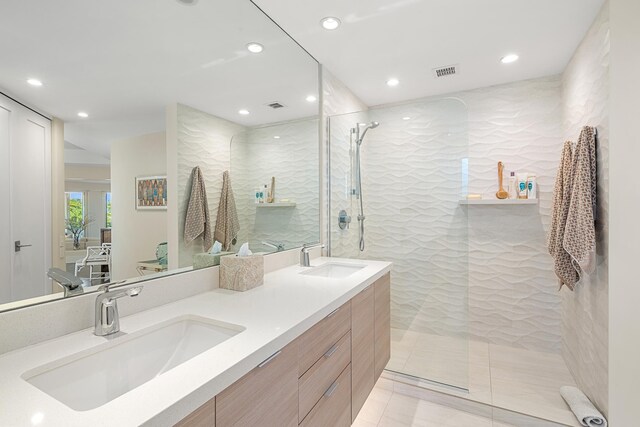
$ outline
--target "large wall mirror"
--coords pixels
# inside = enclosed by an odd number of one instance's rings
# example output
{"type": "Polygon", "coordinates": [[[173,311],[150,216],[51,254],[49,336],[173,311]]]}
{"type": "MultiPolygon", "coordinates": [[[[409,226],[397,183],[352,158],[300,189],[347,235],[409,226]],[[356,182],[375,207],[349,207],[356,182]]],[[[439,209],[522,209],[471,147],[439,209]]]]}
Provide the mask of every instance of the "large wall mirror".
{"type": "Polygon", "coordinates": [[[93,291],[105,283],[140,280],[216,265],[221,255],[233,253],[246,241],[255,254],[291,249],[320,239],[318,63],[249,0],[117,0],[104,3],[96,13],[95,4],[79,0],[56,1],[12,0],[2,3],[0,53],[0,196],[4,202],[0,215],[0,311],[93,291]],[[207,217],[209,228],[197,225],[207,217]]]}

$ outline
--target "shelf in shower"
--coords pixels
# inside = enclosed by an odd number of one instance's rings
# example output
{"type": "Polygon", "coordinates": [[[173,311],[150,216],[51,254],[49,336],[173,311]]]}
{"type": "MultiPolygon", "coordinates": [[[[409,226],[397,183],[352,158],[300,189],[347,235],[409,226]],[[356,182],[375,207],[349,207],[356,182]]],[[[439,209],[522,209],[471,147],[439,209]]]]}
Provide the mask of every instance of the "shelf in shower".
{"type": "Polygon", "coordinates": [[[261,208],[278,208],[291,207],[295,207],[297,203],[293,202],[277,202],[273,203],[264,203],[256,204],[256,207],[261,208]]]}
{"type": "Polygon", "coordinates": [[[459,205],[538,205],[538,199],[476,199],[463,199],[459,201],[459,205]]]}

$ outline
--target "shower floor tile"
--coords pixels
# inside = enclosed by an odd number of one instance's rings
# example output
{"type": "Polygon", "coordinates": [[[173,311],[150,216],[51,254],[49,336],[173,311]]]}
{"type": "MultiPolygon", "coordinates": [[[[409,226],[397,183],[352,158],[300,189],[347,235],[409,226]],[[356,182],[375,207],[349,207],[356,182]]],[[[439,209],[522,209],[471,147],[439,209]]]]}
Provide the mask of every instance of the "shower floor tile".
{"type": "Polygon", "coordinates": [[[561,355],[492,344],[482,341],[440,336],[392,328],[392,346],[391,359],[386,369],[391,371],[428,380],[420,385],[470,400],[542,418],[571,426],[579,426],[578,422],[560,395],[559,388],[563,385],[576,385],[561,355]],[[449,387],[439,386],[431,381],[464,388],[468,388],[468,392],[449,387]]]}

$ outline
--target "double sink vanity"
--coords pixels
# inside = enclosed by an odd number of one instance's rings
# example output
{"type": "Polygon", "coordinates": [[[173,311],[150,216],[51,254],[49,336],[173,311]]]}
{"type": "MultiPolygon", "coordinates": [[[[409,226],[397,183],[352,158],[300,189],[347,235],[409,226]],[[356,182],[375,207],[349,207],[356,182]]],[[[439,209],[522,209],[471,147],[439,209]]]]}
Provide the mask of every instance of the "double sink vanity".
{"type": "MultiPolygon", "coordinates": [[[[133,314],[119,319],[119,332],[98,336],[103,320],[98,312],[114,317],[106,311],[116,301],[98,293],[95,327],[15,350],[0,356],[2,403],[0,425],[94,426],[98,425],[263,426],[348,426],[354,420],[390,357],[390,262],[316,258],[310,268],[293,265],[265,274],[264,285],[245,292],[216,289],[133,314]]],[[[127,303],[134,304],[145,297],[139,286],[120,292],[118,296],[139,296],[127,303]]]]}

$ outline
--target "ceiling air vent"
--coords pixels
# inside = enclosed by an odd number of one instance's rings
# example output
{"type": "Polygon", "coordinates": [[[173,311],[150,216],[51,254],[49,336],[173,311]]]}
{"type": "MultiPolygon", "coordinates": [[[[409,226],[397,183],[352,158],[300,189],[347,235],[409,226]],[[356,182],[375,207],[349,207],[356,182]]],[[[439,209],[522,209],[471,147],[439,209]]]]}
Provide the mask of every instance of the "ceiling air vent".
{"type": "Polygon", "coordinates": [[[458,71],[457,67],[456,65],[452,65],[450,66],[441,67],[433,69],[434,73],[434,77],[438,78],[443,77],[456,75],[458,71]]]}
{"type": "Polygon", "coordinates": [[[273,102],[266,105],[274,109],[285,108],[283,107],[285,106],[278,102],[273,102]]]}

